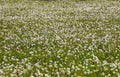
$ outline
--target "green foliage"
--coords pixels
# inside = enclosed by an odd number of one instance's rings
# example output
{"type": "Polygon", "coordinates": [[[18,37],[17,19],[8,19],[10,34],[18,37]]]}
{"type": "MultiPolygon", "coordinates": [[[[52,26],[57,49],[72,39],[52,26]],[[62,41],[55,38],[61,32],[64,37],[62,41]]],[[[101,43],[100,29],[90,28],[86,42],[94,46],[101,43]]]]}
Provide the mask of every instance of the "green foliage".
{"type": "Polygon", "coordinates": [[[36,0],[11,0],[3,1],[5,0],[0,0],[0,57],[0,76],[2,77],[6,76],[11,77],[21,77],[23,76],[28,77],[32,76],[39,77],[72,77],[70,76],[77,77],[79,76],[84,77],[112,77],[116,77],[120,76],[120,19],[120,9],[119,11],[120,1],[93,1],[64,0],[60,1],[60,0],[53,1],[49,0],[50,1],[36,0]]]}

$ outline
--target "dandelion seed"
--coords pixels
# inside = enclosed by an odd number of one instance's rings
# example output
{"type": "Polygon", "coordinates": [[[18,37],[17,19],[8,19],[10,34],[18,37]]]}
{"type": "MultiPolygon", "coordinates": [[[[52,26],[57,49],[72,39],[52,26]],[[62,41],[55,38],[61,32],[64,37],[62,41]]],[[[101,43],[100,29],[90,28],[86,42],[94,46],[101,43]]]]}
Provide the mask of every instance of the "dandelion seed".
{"type": "Polygon", "coordinates": [[[45,77],[50,77],[50,75],[49,74],[45,74],[45,77]]]}
{"type": "Polygon", "coordinates": [[[120,77],[120,73],[118,73],[117,76],[120,77]]]}
{"type": "Polygon", "coordinates": [[[105,76],[105,73],[101,73],[101,75],[105,76]]]}
{"type": "Polygon", "coordinates": [[[113,62],[112,64],[111,62],[110,67],[112,67],[116,68],[116,66],[113,62]]]}

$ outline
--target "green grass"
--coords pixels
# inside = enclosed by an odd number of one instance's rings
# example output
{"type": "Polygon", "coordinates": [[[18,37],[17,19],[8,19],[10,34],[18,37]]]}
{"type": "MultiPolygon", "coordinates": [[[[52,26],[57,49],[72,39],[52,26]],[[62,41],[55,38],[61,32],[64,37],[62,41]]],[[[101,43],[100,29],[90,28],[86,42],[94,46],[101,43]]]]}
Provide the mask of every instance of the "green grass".
{"type": "Polygon", "coordinates": [[[0,76],[3,77],[30,77],[88,77],[120,77],[120,14],[120,2],[116,0],[116,1],[109,0],[95,1],[97,0],[92,1],[88,0],[86,1],[70,0],[61,0],[63,1],[58,0],[54,1],[32,0],[10,0],[6,1],[2,0],[0,2],[0,76]]]}

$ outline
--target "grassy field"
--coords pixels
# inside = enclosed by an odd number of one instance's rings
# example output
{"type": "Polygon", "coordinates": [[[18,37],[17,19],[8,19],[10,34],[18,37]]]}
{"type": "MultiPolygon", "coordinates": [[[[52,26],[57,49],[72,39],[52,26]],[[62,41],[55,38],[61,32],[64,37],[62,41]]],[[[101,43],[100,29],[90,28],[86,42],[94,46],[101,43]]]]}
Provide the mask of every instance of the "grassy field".
{"type": "Polygon", "coordinates": [[[96,0],[92,1],[86,0],[88,1],[70,0],[55,1],[25,0],[0,0],[0,77],[120,77],[120,1],[105,0],[99,1],[96,0]]]}

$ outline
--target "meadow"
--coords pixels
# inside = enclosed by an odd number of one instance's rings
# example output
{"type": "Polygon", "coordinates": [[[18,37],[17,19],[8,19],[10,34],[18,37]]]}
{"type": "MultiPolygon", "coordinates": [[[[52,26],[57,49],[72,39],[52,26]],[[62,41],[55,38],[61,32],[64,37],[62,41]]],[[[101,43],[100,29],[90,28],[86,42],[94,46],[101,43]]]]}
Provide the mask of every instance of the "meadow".
{"type": "Polygon", "coordinates": [[[0,77],[120,77],[120,1],[115,0],[87,0],[83,1],[77,0],[58,0],[54,1],[54,0],[50,1],[36,0],[0,0],[0,77]]]}

